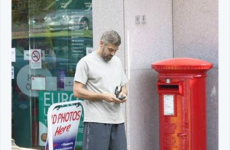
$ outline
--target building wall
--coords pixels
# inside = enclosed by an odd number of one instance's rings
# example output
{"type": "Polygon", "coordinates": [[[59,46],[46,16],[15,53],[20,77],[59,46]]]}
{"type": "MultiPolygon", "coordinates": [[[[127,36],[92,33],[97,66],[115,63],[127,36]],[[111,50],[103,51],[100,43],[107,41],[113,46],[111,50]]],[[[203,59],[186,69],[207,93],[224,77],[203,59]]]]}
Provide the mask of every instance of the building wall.
{"type": "Polygon", "coordinates": [[[123,0],[115,0],[117,1],[111,0],[102,1],[100,0],[94,0],[92,1],[93,11],[92,9],[93,15],[93,46],[96,51],[99,47],[99,43],[101,36],[105,30],[113,30],[117,31],[120,35],[122,40],[122,42],[119,49],[117,53],[117,55],[122,61],[124,66],[125,59],[125,55],[124,46],[125,40],[124,36],[125,32],[124,25],[124,9],[123,0]]]}
{"type": "Polygon", "coordinates": [[[206,83],[207,95],[207,133],[208,131],[207,140],[208,150],[218,150],[218,87],[218,39],[218,0],[178,0],[173,2],[173,29],[174,57],[189,57],[201,59],[213,63],[214,68],[207,72],[207,85],[206,83]]]}
{"type": "MultiPolygon", "coordinates": [[[[130,63],[130,70],[128,70],[128,74],[130,74],[130,78],[128,87],[129,89],[129,100],[127,104],[127,111],[128,141],[130,150],[159,150],[159,120],[158,95],[156,91],[157,73],[150,68],[152,63],[163,59],[172,58],[173,54],[172,35],[172,2],[167,0],[125,0],[124,6],[125,16],[125,34],[126,42],[125,49],[129,55],[130,63]],[[136,16],[140,16],[140,24],[136,24],[136,16]],[[142,24],[142,16],[144,15],[146,19],[146,23],[142,24]]],[[[129,61],[126,61],[126,66],[129,66],[129,61]]]]}
{"type": "Polygon", "coordinates": [[[175,57],[192,57],[201,59],[214,63],[214,68],[208,72],[207,83],[207,103],[208,137],[208,150],[216,150],[218,146],[218,124],[218,79],[218,44],[217,17],[218,11],[217,6],[217,0],[213,1],[209,0],[180,1],[156,0],[124,0],[108,0],[104,3],[99,0],[93,1],[93,25],[94,49],[99,48],[99,42],[101,34],[106,30],[113,29],[119,32],[122,39],[122,43],[116,55],[121,58],[126,72],[129,79],[128,88],[129,95],[127,103],[123,105],[126,118],[126,127],[128,142],[128,146],[129,150],[159,150],[159,120],[158,95],[156,89],[157,73],[151,69],[151,64],[157,61],[175,57]],[[142,16],[145,16],[146,22],[142,24],[142,16]],[[135,20],[139,16],[141,22],[135,20]]]}

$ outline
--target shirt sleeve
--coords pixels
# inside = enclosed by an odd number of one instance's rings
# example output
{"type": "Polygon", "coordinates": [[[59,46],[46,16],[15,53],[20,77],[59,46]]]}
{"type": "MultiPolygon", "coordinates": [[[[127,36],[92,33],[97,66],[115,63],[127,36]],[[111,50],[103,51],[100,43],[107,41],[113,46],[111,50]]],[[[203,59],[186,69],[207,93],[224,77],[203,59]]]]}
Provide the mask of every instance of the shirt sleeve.
{"type": "Polygon", "coordinates": [[[76,68],[74,79],[74,81],[80,82],[81,83],[85,85],[88,79],[88,67],[86,62],[82,59],[77,63],[76,68]]]}

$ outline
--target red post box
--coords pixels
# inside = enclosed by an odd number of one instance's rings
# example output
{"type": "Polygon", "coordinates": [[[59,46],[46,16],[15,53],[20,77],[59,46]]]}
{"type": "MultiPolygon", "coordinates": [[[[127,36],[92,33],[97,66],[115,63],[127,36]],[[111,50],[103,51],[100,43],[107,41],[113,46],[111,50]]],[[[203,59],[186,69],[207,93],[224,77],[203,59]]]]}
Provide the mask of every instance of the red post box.
{"type": "Polygon", "coordinates": [[[160,140],[160,150],[207,150],[207,138],[206,115],[206,72],[214,66],[210,63],[202,60],[190,58],[173,58],[171,59],[164,60],[152,64],[152,69],[154,69],[158,72],[158,76],[157,89],[159,96],[159,100],[160,140]]]}

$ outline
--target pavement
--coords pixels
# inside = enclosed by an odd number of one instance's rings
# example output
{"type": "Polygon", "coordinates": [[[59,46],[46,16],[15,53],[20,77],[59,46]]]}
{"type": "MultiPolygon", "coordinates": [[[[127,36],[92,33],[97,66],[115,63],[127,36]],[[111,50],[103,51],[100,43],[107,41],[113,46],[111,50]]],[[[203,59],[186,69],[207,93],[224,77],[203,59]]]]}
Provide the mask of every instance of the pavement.
{"type": "Polygon", "coordinates": [[[10,145],[12,145],[11,148],[12,146],[11,150],[41,150],[39,149],[25,148],[17,146],[13,138],[11,141],[12,144],[10,145]]]}

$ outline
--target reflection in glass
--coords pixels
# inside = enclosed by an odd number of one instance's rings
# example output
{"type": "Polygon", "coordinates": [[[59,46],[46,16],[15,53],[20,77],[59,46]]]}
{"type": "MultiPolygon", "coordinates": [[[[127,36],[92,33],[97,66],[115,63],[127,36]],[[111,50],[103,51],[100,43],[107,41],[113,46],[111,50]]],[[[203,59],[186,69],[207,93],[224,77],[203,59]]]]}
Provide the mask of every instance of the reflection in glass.
{"type": "MultiPolygon", "coordinates": [[[[81,58],[93,51],[92,30],[92,0],[12,0],[12,47],[16,49],[16,62],[12,62],[15,77],[12,81],[12,89],[13,93],[12,100],[12,137],[18,146],[31,148],[44,149],[46,141],[47,129],[46,114],[49,106],[44,107],[44,92],[52,93],[57,95],[58,100],[53,102],[63,101],[58,96],[61,94],[71,95],[72,89],[71,87],[76,65],[81,58]],[[42,90],[36,91],[31,89],[31,77],[35,76],[41,76],[46,78],[46,90],[42,90]],[[35,49],[41,50],[41,69],[35,69],[31,66],[30,51],[35,49]]],[[[81,150],[82,138],[82,131],[78,136],[78,143],[77,148],[81,150]]],[[[79,131],[83,129],[83,122],[80,123],[79,131]]]]}

